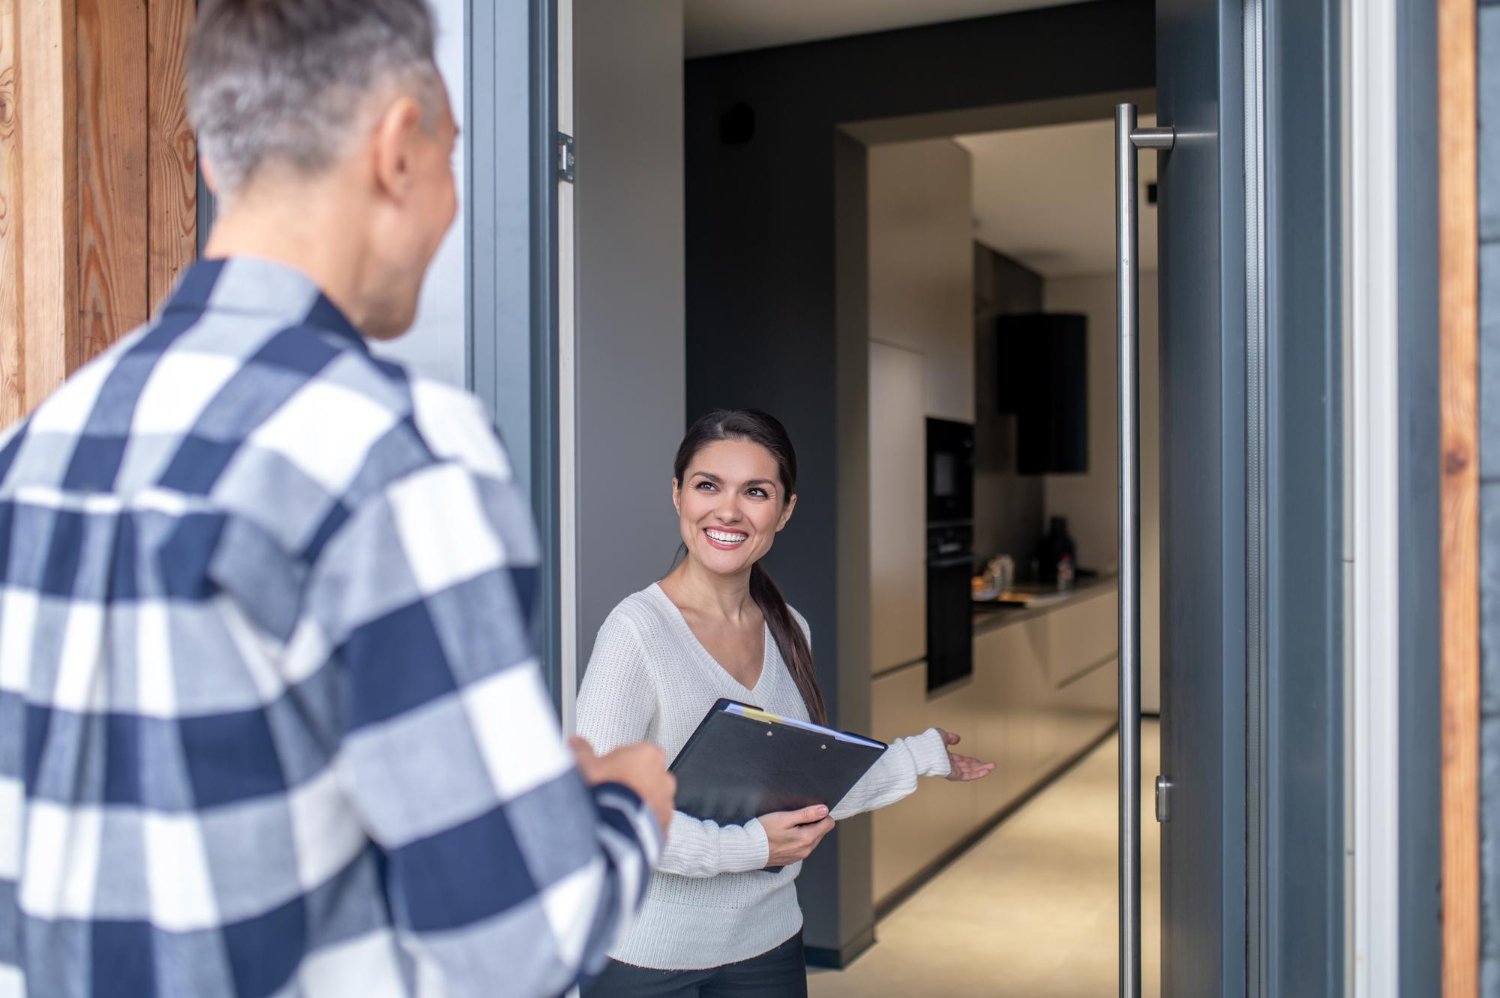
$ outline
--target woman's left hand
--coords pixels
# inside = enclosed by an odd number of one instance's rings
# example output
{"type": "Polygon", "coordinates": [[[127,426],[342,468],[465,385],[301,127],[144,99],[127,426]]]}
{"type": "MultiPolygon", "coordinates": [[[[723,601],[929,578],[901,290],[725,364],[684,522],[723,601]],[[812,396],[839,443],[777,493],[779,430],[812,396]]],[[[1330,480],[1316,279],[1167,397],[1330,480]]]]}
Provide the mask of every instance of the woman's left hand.
{"type": "MultiPolygon", "coordinates": [[[[949,751],[950,764],[950,772],[947,777],[949,781],[966,782],[980,779],[990,774],[995,769],[995,763],[982,761],[976,758],[949,751]]],[[[960,736],[942,729],[937,729],[942,736],[946,745],[951,746],[956,745],[961,741],[960,736]]]]}

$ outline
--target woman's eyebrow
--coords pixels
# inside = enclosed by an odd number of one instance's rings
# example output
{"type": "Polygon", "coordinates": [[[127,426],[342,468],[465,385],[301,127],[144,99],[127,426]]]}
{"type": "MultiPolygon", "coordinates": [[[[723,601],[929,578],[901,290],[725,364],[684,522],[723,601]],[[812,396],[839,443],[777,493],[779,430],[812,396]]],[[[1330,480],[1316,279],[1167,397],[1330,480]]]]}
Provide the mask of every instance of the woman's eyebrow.
{"type": "MultiPolygon", "coordinates": [[[[695,471],[688,476],[689,480],[698,479],[703,479],[719,485],[724,484],[724,479],[710,472],[704,471],[695,471]]],[[[743,483],[743,487],[764,487],[775,490],[777,483],[770,479],[752,479],[743,483]]]]}

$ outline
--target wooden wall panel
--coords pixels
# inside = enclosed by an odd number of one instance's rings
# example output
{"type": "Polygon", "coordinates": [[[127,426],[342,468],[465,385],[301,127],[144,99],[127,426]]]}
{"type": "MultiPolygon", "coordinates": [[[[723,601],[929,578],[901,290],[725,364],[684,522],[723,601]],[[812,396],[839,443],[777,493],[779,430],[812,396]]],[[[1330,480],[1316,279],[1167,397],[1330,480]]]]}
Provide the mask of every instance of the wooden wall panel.
{"type": "Polygon", "coordinates": [[[17,0],[0,0],[0,429],[19,418],[24,410],[24,379],[21,350],[20,243],[20,159],[18,145],[16,78],[17,0]]]}
{"type": "Polygon", "coordinates": [[[1439,82],[1440,330],[1442,437],[1442,687],[1443,995],[1447,998],[1478,998],[1480,954],[1479,740],[1480,736],[1478,302],[1477,125],[1475,0],[1439,0],[1439,82]]]}
{"type": "Polygon", "coordinates": [[[81,205],[79,244],[80,335],[69,345],[69,371],[86,362],[132,328],[144,322],[149,312],[147,269],[149,213],[147,83],[147,16],[145,0],[77,0],[78,101],[84,112],[79,119],[78,162],[81,205]]]}
{"type": "Polygon", "coordinates": [[[186,118],[185,61],[195,8],[194,0],[0,0],[0,428],[28,412],[80,365],[143,321],[171,288],[196,251],[196,144],[186,118]]]}
{"type": "Polygon", "coordinates": [[[28,411],[62,382],[70,369],[67,365],[69,332],[77,328],[77,228],[78,214],[76,162],[78,108],[76,98],[75,9],[73,0],[17,0],[17,98],[21,189],[21,356],[23,360],[24,404],[28,411]]]}
{"type": "Polygon", "coordinates": [[[154,312],[170,292],[180,274],[196,255],[196,141],[186,115],[186,50],[195,15],[194,0],[151,0],[148,10],[149,191],[147,307],[154,312]]]}

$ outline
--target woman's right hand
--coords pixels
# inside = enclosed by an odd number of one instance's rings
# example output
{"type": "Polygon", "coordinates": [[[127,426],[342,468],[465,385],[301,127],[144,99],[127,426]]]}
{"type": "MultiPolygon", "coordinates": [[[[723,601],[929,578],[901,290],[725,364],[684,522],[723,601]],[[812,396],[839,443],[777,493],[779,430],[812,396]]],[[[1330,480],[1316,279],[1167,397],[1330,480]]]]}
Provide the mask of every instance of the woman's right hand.
{"type": "Polygon", "coordinates": [[[783,867],[805,860],[823,838],[836,825],[825,805],[817,805],[795,811],[775,812],[760,816],[759,821],[768,838],[769,852],[768,867],[783,867]]]}

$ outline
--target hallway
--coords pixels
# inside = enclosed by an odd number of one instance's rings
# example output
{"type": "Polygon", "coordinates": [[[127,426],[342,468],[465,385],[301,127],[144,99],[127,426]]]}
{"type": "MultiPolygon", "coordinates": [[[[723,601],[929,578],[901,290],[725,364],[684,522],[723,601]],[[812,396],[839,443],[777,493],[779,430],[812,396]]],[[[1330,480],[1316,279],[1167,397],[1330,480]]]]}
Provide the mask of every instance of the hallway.
{"type": "MultiPolygon", "coordinates": [[[[1116,773],[1118,739],[1111,737],[878,923],[876,945],[843,972],[814,971],[809,978],[812,998],[935,995],[982,998],[1100,998],[1116,993],[1117,957],[1116,773]]],[[[1153,815],[1151,786],[1159,766],[1159,723],[1148,720],[1142,728],[1143,932],[1143,995],[1159,995],[1159,832],[1153,815]]]]}

